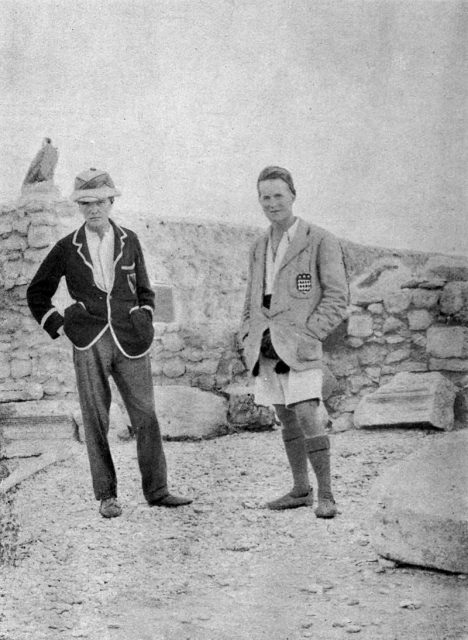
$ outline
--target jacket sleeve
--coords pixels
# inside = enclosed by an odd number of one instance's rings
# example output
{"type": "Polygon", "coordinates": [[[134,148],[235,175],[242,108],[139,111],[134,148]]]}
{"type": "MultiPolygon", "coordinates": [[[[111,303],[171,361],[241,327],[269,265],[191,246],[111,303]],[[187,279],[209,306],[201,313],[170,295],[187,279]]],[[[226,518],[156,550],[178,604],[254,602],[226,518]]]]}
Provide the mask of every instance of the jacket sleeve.
{"type": "Polygon", "coordinates": [[[153,290],[151,287],[147,272],[143,253],[141,245],[137,236],[134,237],[136,250],[135,262],[136,274],[136,282],[138,301],[140,307],[148,310],[153,315],[155,304],[155,295],[153,290]]]}
{"type": "Polygon", "coordinates": [[[318,271],[322,292],[322,299],[307,320],[306,324],[311,333],[320,340],[324,340],[342,321],[346,317],[348,298],[348,288],[341,247],[337,239],[330,234],[326,234],[321,240],[318,251],[318,271]]]}
{"type": "Polygon", "coordinates": [[[41,264],[27,290],[27,302],[33,316],[43,329],[47,331],[53,339],[59,338],[58,330],[63,324],[63,317],[54,306],[52,302],[52,298],[56,292],[61,278],[65,273],[63,250],[64,249],[57,243],[41,264]]]}

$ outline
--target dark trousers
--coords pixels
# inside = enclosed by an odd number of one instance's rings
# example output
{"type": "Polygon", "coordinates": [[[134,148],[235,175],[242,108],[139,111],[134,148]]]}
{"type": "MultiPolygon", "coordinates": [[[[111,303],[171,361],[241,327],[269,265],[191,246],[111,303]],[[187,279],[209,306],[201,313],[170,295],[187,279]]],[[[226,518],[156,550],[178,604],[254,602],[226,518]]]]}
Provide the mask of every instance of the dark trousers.
{"type": "Polygon", "coordinates": [[[104,334],[91,348],[82,351],[73,348],[73,357],[80,403],[83,419],[85,436],[92,478],[94,493],[97,500],[117,496],[117,479],[108,441],[109,421],[109,414],[111,402],[110,375],[114,379],[128,413],[133,430],[136,434],[138,462],[142,478],[143,494],[147,500],[156,499],[167,495],[167,470],[161,435],[155,410],[150,359],[148,355],[133,359],[124,356],[117,347],[109,331],[104,334]]]}

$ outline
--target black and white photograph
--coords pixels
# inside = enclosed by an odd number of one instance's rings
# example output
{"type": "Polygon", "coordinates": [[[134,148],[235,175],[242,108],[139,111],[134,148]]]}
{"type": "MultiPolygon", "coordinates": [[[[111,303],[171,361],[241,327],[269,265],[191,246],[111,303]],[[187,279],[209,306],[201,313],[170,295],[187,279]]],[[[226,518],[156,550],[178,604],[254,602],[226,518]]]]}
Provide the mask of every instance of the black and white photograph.
{"type": "Polygon", "coordinates": [[[346,640],[468,640],[468,0],[0,0],[0,640],[346,640]]]}

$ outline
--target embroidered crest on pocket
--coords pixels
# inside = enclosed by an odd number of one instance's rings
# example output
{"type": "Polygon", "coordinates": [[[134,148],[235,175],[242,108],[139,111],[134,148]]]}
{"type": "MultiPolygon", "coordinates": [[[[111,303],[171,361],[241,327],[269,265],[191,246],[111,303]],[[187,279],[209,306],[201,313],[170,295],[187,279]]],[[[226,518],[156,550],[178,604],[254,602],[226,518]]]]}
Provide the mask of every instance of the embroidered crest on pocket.
{"type": "Polygon", "coordinates": [[[296,280],[296,287],[299,292],[304,293],[311,291],[311,285],[312,287],[311,278],[311,273],[302,273],[297,275],[296,280]]]}
{"type": "Polygon", "coordinates": [[[130,273],[128,274],[127,275],[127,281],[132,294],[136,294],[136,274],[134,273],[130,273]]]}

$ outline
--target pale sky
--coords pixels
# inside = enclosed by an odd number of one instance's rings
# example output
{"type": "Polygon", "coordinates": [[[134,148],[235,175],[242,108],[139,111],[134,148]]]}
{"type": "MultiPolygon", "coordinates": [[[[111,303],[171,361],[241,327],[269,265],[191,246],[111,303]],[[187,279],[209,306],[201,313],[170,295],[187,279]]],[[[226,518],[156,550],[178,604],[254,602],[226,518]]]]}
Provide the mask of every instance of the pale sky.
{"type": "Polygon", "coordinates": [[[254,192],[257,174],[267,164],[279,164],[292,170],[298,194],[295,212],[343,237],[362,243],[422,250],[467,253],[466,213],[466,55],[468,3],[462,1],[306,0],[1,0],[0,43],[2,57],[0,111],[3,128],[0,163],[2,200],[16,197],[29,164],[45,136],[50,136],[61,154],[55,180],[65,196],[72,191],[74,175],[91,166],[108,169],[123,194],[117,205],[122,213],[209,220],[250,225],[265,224],[254,192]]]}

